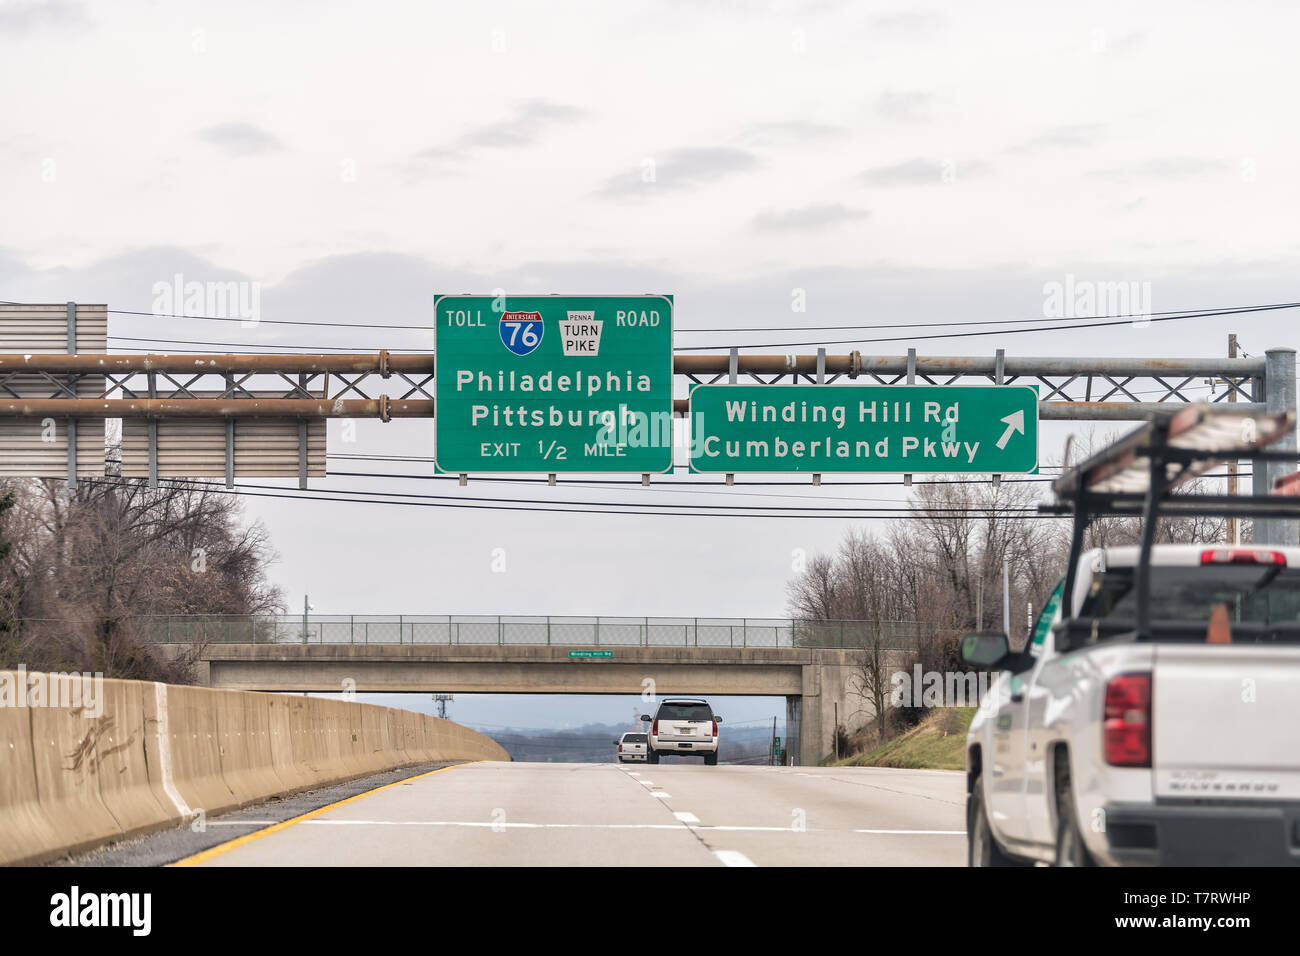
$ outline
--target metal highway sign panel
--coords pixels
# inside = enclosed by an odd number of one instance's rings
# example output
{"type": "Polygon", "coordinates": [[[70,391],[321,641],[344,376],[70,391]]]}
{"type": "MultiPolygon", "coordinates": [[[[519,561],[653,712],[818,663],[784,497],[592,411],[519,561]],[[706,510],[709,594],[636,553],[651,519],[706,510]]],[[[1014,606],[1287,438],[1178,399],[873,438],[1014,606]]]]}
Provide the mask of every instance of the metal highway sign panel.
{"type": "Polygon", "coordinates": [[[691,471],[705,473],[806,472],[987,473],[1028,473],[1037,469],[1038,394],[1031,386],[698,385],[690,391],[691,471]]]}
{"type": "Polygon", "coordinates": [[[443,295],[435,296],[435,462],[439,471],[514,473],[666,472],[672,469],[672,296],[662,295],[610,296],[515,296],[443,295]]]}
{"type": "Polygon", "coordinates": [[[568,658],[580,658],[584,659],[601,658],[613,658],[613,652],[608,650],[602,651],[578,651],[572,650],[568,652],[568,658]]]}

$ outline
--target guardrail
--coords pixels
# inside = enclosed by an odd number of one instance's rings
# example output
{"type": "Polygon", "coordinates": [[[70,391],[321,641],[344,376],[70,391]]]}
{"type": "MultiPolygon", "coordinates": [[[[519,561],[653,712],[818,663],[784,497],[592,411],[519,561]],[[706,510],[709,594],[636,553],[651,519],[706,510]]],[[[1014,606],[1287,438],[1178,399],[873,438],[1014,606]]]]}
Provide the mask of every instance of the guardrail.
{"type": "Polygon", "coordinates": [[[776,647],[844,648],[873,646],[878,638],[885,649],[911,650],[937,629],[927,622],[725,618],[403,615],[177,616],[136,618],[145,637],[157,643],[348,644],[530,645],[623,646],[776,647]]]}

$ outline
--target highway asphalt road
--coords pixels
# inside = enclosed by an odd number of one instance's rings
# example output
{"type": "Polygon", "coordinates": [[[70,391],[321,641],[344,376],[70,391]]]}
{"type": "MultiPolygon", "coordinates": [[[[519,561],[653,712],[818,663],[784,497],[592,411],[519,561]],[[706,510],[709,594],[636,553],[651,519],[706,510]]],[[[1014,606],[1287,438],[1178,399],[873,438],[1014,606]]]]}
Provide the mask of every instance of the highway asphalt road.
{"type": "Polygon", "coordinates": [[[387,786],[219,845],[181,863],[212,866],[341,865],[594,865],[598,866],[961,865],[965,862],[963,773],[857,768],[775,768],[663,763],[659,765],[508,763],[484,762],[450,767],[387,786]]]}

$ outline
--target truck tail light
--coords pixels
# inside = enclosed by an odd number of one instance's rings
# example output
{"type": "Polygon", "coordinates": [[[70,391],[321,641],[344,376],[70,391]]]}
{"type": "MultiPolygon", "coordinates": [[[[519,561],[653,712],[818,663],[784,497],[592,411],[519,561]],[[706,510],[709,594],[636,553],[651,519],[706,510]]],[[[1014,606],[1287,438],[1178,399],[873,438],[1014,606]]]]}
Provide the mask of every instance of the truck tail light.
{"type": "Polygon", "coordinates": [[[623,745],[620,743],[618,746],[618,753],[622,753],[623,751],[623,745]]]}
{"type": "Polygon", "coordinates": [[[656,719],[652,722],[651,733],[653,735],[658,735],[658,720],[656,719]]]}
{"type": "Polygon", "coordinates": [[[718,734],[718,725],[716,719],[712,723],[712,736],[717,738],[718,734]]]}
{"type": "Polygon", "coordinates": [[[1151,674],[1145,673],[1120,675],[1107,683],[1105,697],[1104,734],[1105,763],[1115,766],[1151,767],[1151,674]]]}
{"type": "Polygon", "coordinates": [[[1233,548],[1216,548],[1203,550],[1200,556],[1201,565],[1216,564],[1251,564],[1287,567],[1287,558],[1282,552],[1274,550],[1233,548]]]}

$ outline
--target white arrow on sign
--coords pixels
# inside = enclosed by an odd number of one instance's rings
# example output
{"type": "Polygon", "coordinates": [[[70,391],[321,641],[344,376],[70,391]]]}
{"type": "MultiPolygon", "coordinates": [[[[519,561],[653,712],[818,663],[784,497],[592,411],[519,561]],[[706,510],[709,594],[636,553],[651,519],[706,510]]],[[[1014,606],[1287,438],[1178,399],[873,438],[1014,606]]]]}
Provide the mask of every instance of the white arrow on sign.
{"type": "Polygon", "coordinates": [[[1001,421],[1007,423],[1007,427],[995,445],[1000,450],[1004,450],[1013,432],[1025,434],[1024,419],[1024,414],[1022,410],[1018,410],[1010,415],[1002,418],[1001,421]]]}

